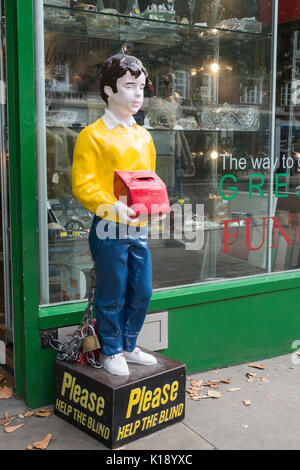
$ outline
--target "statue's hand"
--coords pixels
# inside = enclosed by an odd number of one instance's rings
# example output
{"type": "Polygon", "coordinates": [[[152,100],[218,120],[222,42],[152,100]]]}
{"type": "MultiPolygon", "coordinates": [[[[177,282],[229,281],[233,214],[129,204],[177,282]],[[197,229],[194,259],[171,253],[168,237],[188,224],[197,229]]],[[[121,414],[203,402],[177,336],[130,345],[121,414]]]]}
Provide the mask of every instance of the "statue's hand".
{"type": "Polygon", "coordinates": [[[127,224],[128,223],[135,223],[139,222],[139,218],[136,214],[134,210],[128,207],[127,205],[120,201],[116,201],[118,202],[114,203],[113,208],[116,213],[119,217],[120,221],[127,224]]]}

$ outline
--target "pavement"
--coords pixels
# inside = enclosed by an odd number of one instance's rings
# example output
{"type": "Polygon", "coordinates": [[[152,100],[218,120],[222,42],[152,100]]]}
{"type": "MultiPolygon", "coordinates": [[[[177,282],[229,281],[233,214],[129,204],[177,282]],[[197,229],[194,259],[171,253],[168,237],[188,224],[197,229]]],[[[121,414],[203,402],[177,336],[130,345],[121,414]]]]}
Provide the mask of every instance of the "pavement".
{"type": "MultiPolygon", "coordinates": [[[[202,381],[202,388],[198,392],[199,400],[193,400],[190,394],[186,393],[186,410],[184,420],[127,444],[115,451],[122,450],[131,452],[143,450],[184,450],[300,450],[300,357],[295,353],[256,362],[265,369],[250,367],[249,363],[188,375],[187,390],[191,387],[191,380],[202,381]],[[217,381],[218,389],[203,385],[209,381],[217,381]],[[217,398],[208,397],[207,392],[219,392],[217,398]]],[[[0,418],[17,416],[8,426],[24,425],[11,433],[5,432],[5,425],[0,425],[0,450],[23,450],[37,441],[42,440],[48,433],[53,435],[46,450],[108,450],[103,444],[53,414],[47,417],[21,417],[28,409],[24,401],[13,395],[10,399],[0,399],[0,418]]],[[[52,406],[44,408],[54,410],[52,406]]]]}

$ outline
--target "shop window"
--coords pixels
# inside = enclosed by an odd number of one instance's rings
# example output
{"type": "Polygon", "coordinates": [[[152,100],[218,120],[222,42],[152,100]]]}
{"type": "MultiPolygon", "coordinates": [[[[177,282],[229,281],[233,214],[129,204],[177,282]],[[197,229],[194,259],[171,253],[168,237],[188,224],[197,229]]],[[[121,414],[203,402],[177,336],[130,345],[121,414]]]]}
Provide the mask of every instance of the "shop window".
{"type": "MultiPolygon", "coordinates": [[[[272,113],[272,10],[263,7],[272,3],[268,0],[223,2],[196,0],[197,1],[140,2],[140,13],[133,6],[136,2],[72,2],[68,0],[46,0],[43,9],[44,29],[37,32],[37,46],[44,65],[44,76],[37,74],[37,113],[44,109],[45,125],[39,129],[39,137],[44,136],[44,146],[40,144],[38,157],[39,173],[47,177],[39,182],[39,211],[46,211],[47,219],[39,226],[40,248],[41,305],[85,299],[92,263],[87,239],[93,215],[72,196],[71,173],[74,146],[79,132],[104,114],[105,104],[100,97],[98,78],[103,63],[109,56],[122,51],[140,58],[148,70],[154,88],[146,89],[144,105],[136,120],[152,134],[157,154],[156,171],[166,184],[172,211],[163,223],[149,226],[148,239],[153,261],[153,289],[163,289],[263,274],[277,270],[298,268],[298,258],[294,254],[283,266],[281,246],[285,246],[287,225],[283,223],[284,199],[276,196],[287,188],[279,170],[284,164],[283,155],[278,154],[277,171],[271,178],[272,113]]],[[[299,152],[297,129],[291,136],[285,136],[299,152]]],[[[297,187],[297,182],[290,174],[289,187],[297,187]]]]}

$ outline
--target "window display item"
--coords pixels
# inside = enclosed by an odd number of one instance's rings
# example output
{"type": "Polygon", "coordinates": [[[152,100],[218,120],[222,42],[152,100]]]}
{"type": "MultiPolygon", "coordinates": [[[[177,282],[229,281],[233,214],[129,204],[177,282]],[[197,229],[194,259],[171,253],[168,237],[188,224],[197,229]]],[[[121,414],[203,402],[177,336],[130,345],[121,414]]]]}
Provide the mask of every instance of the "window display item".
{"type": "Polygon", "coordinates": [[[57,19],[62,19],[67,20],[69,17],[69,12],[66,8],[70,8],[70,0],[44,0],[44,4],[48,5],[52,5],[56,7],[63,7],[61,8],[49,8],[45,9],[45,19],[50,19],[48,20],[57,19]]]}
{"type": "Polygon", "coordinates": [[[194,130],[198,129],[198,124],[195,117],[193,116],[186,116],[188,117],[183,117],[177,120],[176,123],[176,129],[182,128],[184,130],[194,130]]]}
{"type": "Polygon", "coordinates": [[[161,4],[154,3],[150,3],[140,14],[130,13],[131,9],[127,14],[138,17],[138,21],[129,24],[127,20],[121,20],[119,33],[122,40],[133,41],[144,41],[150,44],[152,43],[162,45],[166,45],[170,46],[180,40],[180,35],[176,32],[176,28],[179,18],[175,13],[172,2],[161,2],[161,4]],[[142,19],[145,21],[140,21],[142,19]]]}
{"type": "Polygon", "coordinates": [[[219,0],[174,0],[174,9],[178,18],[178,22],[182,24],[194,24],[198,26],[202,26],[207,27],[207,23],[212,24],[217,17],[219,9],[219,0]]]}
{"type": "Polygon", "coordinates": [[[101,10],[100,14],[91,15],[87,15],[86,20],[87,29],[87,33],[97,37],[113,37],[117,31],[118,25],[118,11],[114,9],[110,9],[106,8],[101,10]]]}
{"type": "Polygon", "coordinates": [[[61,265],[60,280],[63,300],[79,300],[85,298],[86,290],[86,276],[84,270],[81,270],[79,266],[75,266],[71,264],[66,265],[61,265]]]}
{"type": "Polygon", "coordinates": [[[222,222],[222,220],[226,220],[231,218],[231,201],[229,200],[224,200],[221,196],[215,195],[210,195],[208,198],[208,212],[210,219],[214,221],[215,222],[222,222]]]}
{"type": "Polygon", "coordinates": [[[252,18],[244,18],[240,19],[236,18],[225,19],[223,20],[219,23],[215,25],[216,28],[225,29],[236,31],[239,31],[253,33],[261,33],[262,29],[262,23],[259,21],[254,17],[252,18]]]}
{"type": "Polygon", "coordinates": [[[159,21],[176,22],[178,19],[178,15],[176,15],[173,4],[168,4],[168,6],[163,5],[165,4],[157,5],[154,3],[150,5],[149,5],[145,11],[139,15],[146,19],[154,20],[159,21]]]}
{"type": "Polygon", "coordinates": [[[170,212],[170,206],[166,187],[164,183],[155,172],[147,170],[142,170],[138,171],[115,171],[114,188],[115,194],[117,198],[126,197],[128,206],[132,206],[136,213],[140,218],[147,219],[149,215],[170,212]]]}
{"type": "Polygon", "coordinates": [[[74,5],[74,9],[79,10],[90,11],[95,12],[97,10],[96,6],[83,3],[79,3],[74,5]]]}
{"type": "Polygon", "coordinates": [[[44,0],[44,4],[56,6],[70,8],[70,0],[44,0]]]}
{"type": "Polygon", "coordinates": [[[140,9],[138,0],[127,0],[127,5],[124,14],[132,16],[139,15],[140,13],[140,9]]]}
{"type": "Polygon", "coordinates": [[[191,23],[192,21],[192,14],[191,7],[192,2],[194,5],[195,1],[196,0],[183,0],[185,1],[179,0],[175,0],[174,2],[174,6],[176,14],[177,16],[178,14],[179,22],[182,23],[191,23]]]}
{"type": "Polygon", "coordinates": [[[260,120],[259,109],[255,107],[234,105],[225,104],[221,106],[208,106],[203,108],[200,115],[201,119],[201,123],[200,126],[202,130],[240,131],[257,131],[260,126],[260,120]]]}
{"type": "Polygon", "coordinates": [[[77,119],[78,113],[74,111],[47,111],[46,118],[47,126],[53,126],[60,127],[71,126],[77,119]]]}
{"type": "Polygon", "coordinates": [[[68,234],[66,230],[59,222],[50,205],[49,204],[48,211],[48,235],[49,241],[51,241],[68,237],[68,234]]]}

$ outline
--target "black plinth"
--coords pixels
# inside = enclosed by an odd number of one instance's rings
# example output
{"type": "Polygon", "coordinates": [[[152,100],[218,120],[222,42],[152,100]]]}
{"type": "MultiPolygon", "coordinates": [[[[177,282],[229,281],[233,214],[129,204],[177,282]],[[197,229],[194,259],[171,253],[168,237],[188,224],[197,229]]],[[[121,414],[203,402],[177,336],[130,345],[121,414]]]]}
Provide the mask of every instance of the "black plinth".
{"type": "Polygon", "coordinates": [[[114,376],[103,369],[95,369],[88,365],[75,364],[59,360],[55,360],[55,401],[54,406],[55,414],[103,443],[109,448],[114,448],[154,432],[183,419],[185,412],[185,390],[186,370],[185,365],[181,363],[144,349],[146,351],[154,354],[158,362],[152,366],[145,366],[128,363],[130,375],[125,377],[114,376]]]}

